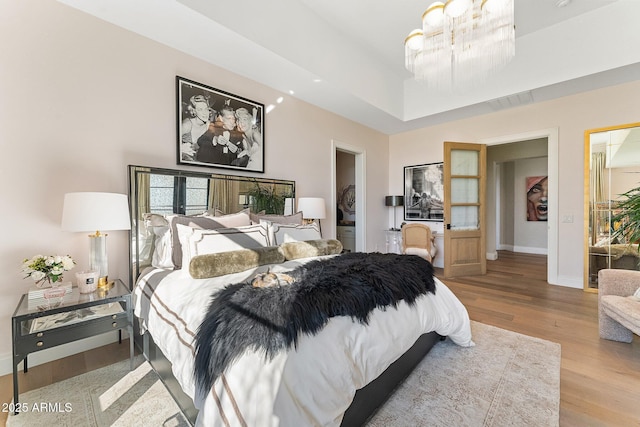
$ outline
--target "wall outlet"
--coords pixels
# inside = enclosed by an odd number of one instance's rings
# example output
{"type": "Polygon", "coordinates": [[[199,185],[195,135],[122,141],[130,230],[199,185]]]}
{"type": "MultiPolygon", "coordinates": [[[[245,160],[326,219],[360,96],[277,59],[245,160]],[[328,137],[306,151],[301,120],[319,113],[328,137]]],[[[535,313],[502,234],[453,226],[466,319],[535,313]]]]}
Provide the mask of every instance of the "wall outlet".
{"type": "Polygon", "coordinates": [[[565,223],[572,223],[574,222],[574,218],[573,214],[566,214],[562,216],[562,222],[565,223]]]}

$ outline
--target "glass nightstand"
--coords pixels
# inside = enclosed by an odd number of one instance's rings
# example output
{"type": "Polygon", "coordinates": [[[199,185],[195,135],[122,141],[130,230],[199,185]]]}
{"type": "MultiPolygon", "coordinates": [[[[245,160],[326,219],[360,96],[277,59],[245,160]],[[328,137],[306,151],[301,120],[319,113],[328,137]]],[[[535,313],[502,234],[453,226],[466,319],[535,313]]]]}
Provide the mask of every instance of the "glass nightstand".
{"type": "Polygon", "coordinates": [[[43,298],[30,299],[28,294],[23,295],[12,317],[13,374],[14,402],[17,415],[18,401],[18,364],[24,360],[24,373],[28,372],[27,358],[28,354],[111,331],[118,331],[119,337],[122,329],[126,328],[130,338],[130,365],[133,370],[134,345],[133,332],[133,315],[131,293],[121,280],[115,280],[111,286],[88,294],[81,294],[76,286],[70,292],[61,297],[47,299],[43,298]]]}

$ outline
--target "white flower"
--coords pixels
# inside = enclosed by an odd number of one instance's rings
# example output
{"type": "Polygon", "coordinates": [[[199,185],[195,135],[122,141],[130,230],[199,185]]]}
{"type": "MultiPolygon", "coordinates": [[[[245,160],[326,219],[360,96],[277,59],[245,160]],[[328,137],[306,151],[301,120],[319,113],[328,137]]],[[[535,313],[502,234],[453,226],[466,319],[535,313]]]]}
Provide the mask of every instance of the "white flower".
{"type": "Polygon", "coordinates": [[[66,256],[62,258],[62,263],[64,270],[70,270],[75,267],[74,266],[75,264],[72,258],[68,256],[66,256]]]}
{"type": "Polygon", "coordinates": [[[58,255],[50,256],[37,255],[29,259],[24,260],[22,266],[22,270],[26,277],[30,277],[38,283],[48,277],[48,278],[58,282],[65,271],[71,270],[74,267],[75,263],[71,257],[67,255],[63,256],[58,255]]]}
{"type": "Polygon", "coordinates": [[[38,271],[33,271],[30,275],[30,276],[34,281],[38,281],[43,279],[45,277],[45,273],[38,271]]]}

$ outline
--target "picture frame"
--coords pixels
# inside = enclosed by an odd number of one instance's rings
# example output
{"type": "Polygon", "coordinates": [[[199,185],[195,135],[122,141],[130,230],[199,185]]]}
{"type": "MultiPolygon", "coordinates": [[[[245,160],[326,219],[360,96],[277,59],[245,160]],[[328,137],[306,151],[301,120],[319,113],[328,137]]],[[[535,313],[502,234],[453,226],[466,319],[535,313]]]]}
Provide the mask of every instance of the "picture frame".
{"type": "Polygon", "coordinates": [[[404,221],[431,221],[442,222],[444,218],[444,175],[443,162],[418,165],[404,167],[404,221]]]}
{"type": "Polygon", "coordinates": [[[239,170],[264,173],[264,104],[259,103],[176,75],[177,151],[177,163],[180,164],[239,170]]]}
{"type": "Polygon", "coordinates": [[[542,176],[529,176],[525,178],[526,186],[526,202],[527,206],[526,213],[526,217],[527,221],[541,221],[546,222],[548,217],[548,175],[542,176]]]}

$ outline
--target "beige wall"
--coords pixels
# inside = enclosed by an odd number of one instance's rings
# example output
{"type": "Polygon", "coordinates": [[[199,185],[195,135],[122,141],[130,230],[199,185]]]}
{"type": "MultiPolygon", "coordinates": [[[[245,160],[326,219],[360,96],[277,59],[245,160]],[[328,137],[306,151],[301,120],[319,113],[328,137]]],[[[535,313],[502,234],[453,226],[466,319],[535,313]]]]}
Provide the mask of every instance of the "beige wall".
{"type": "MultiPolygon", "coordinates": [[[[331,140],[366,149],[367,210],[367,250],[385,246],[382,230],[388,228],[392,218],[382,202],[386,194],[403,194],[403,166],[442,161],[443,140],[472,142],[552,128],[559,129],[559,217],[574,215],[574,223],[560,223],[558,265],[560,281],[574,285],[582,282],[583,130],[639,121],[640,81],[519,108],[430,127],[389,137],[246,79],[103,22],[51,0],[29,1],[0,0],[0,143],[3,151],[0,158],[1,200],[0,218],[6,227],[0,242],[0,269],[4,272],[0,287],[0,374],[10,372],[10,317],[19,298],[30,283],[21,279],[20,266],[22,259],[38,253],[68,253],[78,260],[79,269],[88,264],[88,238],[59,230],[63,194],[72,191],[127,191],[126,165],[135,164],[175,168],[175,99],[174,76],[178,75],[270,105],[281,95],[286,99],[265,118],[266,177],[296,180],[298,196],[322,196],[331,207],[331,140]]],[[[109,237],[111,277],[127,277],[128,252],[125,232],[113,232],[109,237]]],[[[329,209],[326,224],[335,224],[335,212],[329,209]]],[[[326,225],[322,231],[331,235],[336,230],[326,225]]]]}
{"type": "Polygon", "coordinates": [[[554,100],[439,125],[390,136],[390,166],[389,173],[391,194],[402,190],[402,167],[408,165],[443,161],[443,141],[473,142],[498,139],[512,135],[519,135],[557,127],[559,138],[558,145],[559,171],[558,218],[573,216],[573,223],[562,222],[558,224],[558,283],[581,288],[583,273],[583,176],[584,130],[614,125],[637,122],[640,116],[640,81],[593,91],[554,100]]]}
{"type": "MultiPolygon", "coordinates": [[[[382,201],[388,186],[388,137],[331,113],[141,37],[51,0],[29,1],[0,0],[0,139],[1,219],[5,226],[0,243],[0,271],[4,272],[0,286],[0,374],[10,371],[10,317],[21,295],[32,282],[23,279],[20,270],[22,259],[37,254],[69,254],[77,260],[79,270],[88,266],[88,238],[81,233],[62,232],[60,228],[63,194],[74,191],[127,192],[127,164],[176,168],[175,76],[179,75],[265,104],[278,105],[265,118],[266,177],[296,180],[297,196],[324,196],[328,206],[333,206],[331,182],[332,140],[365,149],[367,164],[367,248],[385,243],[381,230],[387,227],[387,212],[382,201]],[[280,105],[275,102],[280,95],[285,99],[280,105]]],[[[110,277],[128,278],[127,232],[111,232],[109,237],[110,277]]],[[[335,236],[335,209],[328,209],[328,219],[323,222],[323,234],[335,236]]],[[[30,361],[37,363],[37,353],[30,361]]],[[[225,170],[198,168],[219,172],[225,170]]]]}

